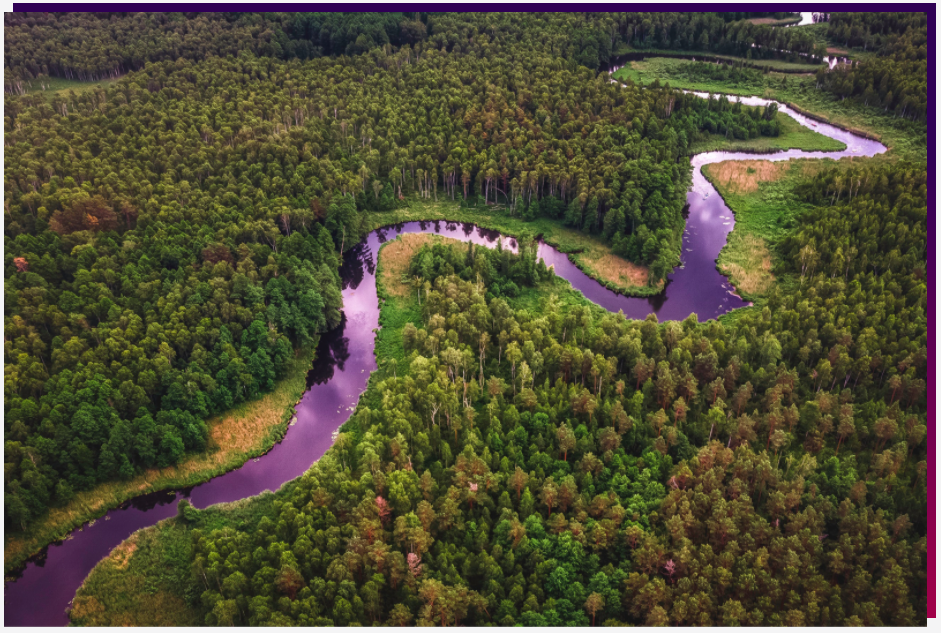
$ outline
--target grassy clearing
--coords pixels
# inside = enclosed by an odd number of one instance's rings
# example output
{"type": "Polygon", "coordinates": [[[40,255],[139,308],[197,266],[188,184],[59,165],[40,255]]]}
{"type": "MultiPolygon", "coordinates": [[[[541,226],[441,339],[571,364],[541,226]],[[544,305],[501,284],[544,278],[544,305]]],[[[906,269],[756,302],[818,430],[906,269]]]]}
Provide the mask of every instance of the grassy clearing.
{"type": "Polygon", "coordinates": [[[50,543],[64,538],[87,521],[101,517],[109,510],[130,499],[147,493],[196,485],[240,466],[246,461],[264,453],[283,437],[294,411],[294,406],[306,389],[306,376],[313,354],[311,350],[300,352],[288,369],[286,377],[277,383],[273,391],[255,400],[241,404],[225,414],[208,420],[209,440],[206,452],[190,455],[178,465],[162,469],[150,469],[126,481],[114,481],[101,484],[90,490],[79,492],[67,505],[50,509],[46,516],[23,533],[6,534],[4,557],[5,573],[9,573],[23,565],[26,559],[50,543]]]}
{"type": "Polygon", "coordinates": [[[815,78],[811,76],[790,75],[772,72],[761,75],[758,79],[737,82],[703,79],[691,80],[686,78],[683,65],[690,65],[691,61],[679,59],[654,58],[639,62],[632,62],[615,73],[615,77],[624,80],[628,79],[646,84],[658,79],[662,84],[668,82],[673,87],[699,91],[748,96],[754,95],[783,102],[807,112],[824,121],[878,139],[890,149],[890,157],[927,160],[927,126],[886,114],[879,108],[863,106],[851,100],[842,101],[830,93],[816,89],[815,78]]]}
{"type": "Polygon", "coordinates": [[[66,97],[71,90],[76,94],[80,94],[91,91],[98,87],[107,88],[119,79],[108,79],[97,81],[87,81],[75,80],[53,77],[45,77],[47,78],[29,80],[24,82],[27,94],[42,93],[46,98],[51,100],[56,95],[66,97]]]}
{"type": "MultiPolygon", "coordinates": [[[[814,73],[821,67],[823,63],[793,62],[775,59],[752,59],[703,51],[682,51],[667,49],[634,49],[627,47],[618,50],[614,55],[637,53],[646,55],[652,58],[669,58],[681,61],[704,60],[713,61],[720,60],[727,63],[741,64],[758,69],[790,74],[795,73],[814,73]]],[[[650,59],[646,61],[654,61],[650,59]]]]}
{"type": "Polygon", "coordinates": [[[801,16],[797,15],[792,17],[778,19],[769,17],[761,18],[753,18],[746,20],[754,24],[761,25],[782,26],[792,24],[796,24],[801,21],[801,16]]]}
{"type": "Polygon", "coordinates": [[[813,160],[798,160],[773,163],[766,161],[730,161],[703,166],[703,173],[716,188],[735,215],[735,226],[717,260],[718,269],[728,276],[739,293],[748,300],[757,301],[766,296],[776,282],[773,245],[797,224],[796,217],[807,208],[795,195],[794,190],[797,185],[827,165],[833,165],[835,160],[813,160]]]}
{"type": "MultiPolygon", "coordinates": [[[[383,380],[387,377],[408,375],[408,367],[401,332],[407,323],[421,324],[421,312],[416,293],[404,278],[411,259],[423,245],[437,242],[452,243],[466,247],[459,241],[431,234],[403,234],[380,248],[377,269],[377,293],[380,297],[381,307],[379,320],[380,328],[376,338],[375,352],[380,371],[373,375],[383,380]]],[[[370,386],[374,378],[370,377],[370,386]]]]}
{"type": "Polygon", "coordinates": [[[845,144],[801,125],[793,118],[780,112],[775,116],[781,128],[781,134],[776,137],[762,137],[746,140],[727,139],[721,135],[711,135],[709,139],[691,144],[689,150],[690,154],[719,150],[737,151],[771,152],[780,150],[797,149],[808,151],[841,151],[846,148],[845,144]]]}
{"type": "Polygon", "coordinates": [[[751,193],[757,191],[760,183],[777,181],[790,167],[790,162],[774,162],[758,160],[751,160],[747,161],[729,161],[703,166],[704,174],[708,169],[708,177],[713,184],[721,183],[724,192],[735,194],[751,193]]]}
{"type": "Polygon", "coordinates": [[[403,234],[396,239],[384,245],[381,250],[383,264],[381,272],[381,282],[388,295],[400,298],[407,298],[415,292],[404,278],[413,257],[424,245],[445,239],[440,236],[424,233],[403,234]]]}
{"type": "Polygon", "coordinates": [[[598,239],[564,226],[560,222],[547,218],[539,218],[529,222],[509,215],[505,205],[493,205],[468,208],[455,201],[443,200],[436,201],[410,200],[408,208],[381,213],[375,213],[368,216],[369,230],[403,222],[425,220],[448,220],[456,222],[472,222],[484,228],[497,230],[507,236],[519,236],[524,233],[541,235],[544,241],[566,254],[583,271],[607,287],[627,295],[650,296],[660,292],[663,286],[647,287],[647,268],[630,262],[614,254],[609,246],[598,239]]]}

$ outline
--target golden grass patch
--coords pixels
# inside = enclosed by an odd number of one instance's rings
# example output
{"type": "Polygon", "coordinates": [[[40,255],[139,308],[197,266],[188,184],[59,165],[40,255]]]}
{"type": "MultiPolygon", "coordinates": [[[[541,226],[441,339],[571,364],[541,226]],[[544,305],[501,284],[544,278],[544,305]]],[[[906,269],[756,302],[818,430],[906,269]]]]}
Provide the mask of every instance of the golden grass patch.
{"type": "Polygon", "coordinates": [[[407,298],[413,291],[411,286],[404,278],[413,257],[424,245],[432,243],[435,238],[444,239],[434,235],[425,233],[411,233],[402,235],[385,245],[382,250],[382,285],[389,294],[396,297],[407,298]]]}
{"type": "Polygon", "coordinates": [[[108,558],[108,562],[115,567],[119,569],[126,569],[134,553],[137,549],[137,532],[112,550],[108,558]]]}
{"type": "Polygon", "coordinates": [[[178,626],[198,624],[192,616],[190,609],[181,598],[162,591],[151,593],[144,591],[142,578],[134,577],[129,579],[134,586],[140,585],[140,592],[132,608],[108,610],[93,596],[76,598],[72,606],[71,617],[72,621],[83,626],[178,626]],[[184,614],[185,622],[180,622],[181,614],[184,614]]]}
{"type": "Polygon", "coordinates": [[[729,240],[728,247],[734,254],[736,262],[726,262],[720,265],[721,270],[728,276],[741,293],[751,296],[762,295],[770,289],[775,278],[771,271],[771,253],[764,239],[752,234],[746,234],[739,237],[733,232],[729,240]]]}
{"type": "Polygon", "coordinates": [[[744,160],[742,161],[726,161],[714,164],[708,166],[711,177],[715,182],[724,186],[730,193],[749,193],[757,191],[759,183],[774,181],[782,177],[789,167],[787,162],[772,162],[765,160],[744,160]]]}
{"type": "Polygon", "coordinates": [[[648,267],[640,266],[611,253],[592,254],[582,254],[578,256],[590,270],[603,280],[622,286],[646,286],[648,279],[648,267]]]}
{"type": "Polygon", "coordinates": [[[761,18],[752,18],[748,19],[749,22],[756,25],[783,24],[794,22],[796,23],[796,20],[781,19],[770,17],[763,17],[761,18]]]}

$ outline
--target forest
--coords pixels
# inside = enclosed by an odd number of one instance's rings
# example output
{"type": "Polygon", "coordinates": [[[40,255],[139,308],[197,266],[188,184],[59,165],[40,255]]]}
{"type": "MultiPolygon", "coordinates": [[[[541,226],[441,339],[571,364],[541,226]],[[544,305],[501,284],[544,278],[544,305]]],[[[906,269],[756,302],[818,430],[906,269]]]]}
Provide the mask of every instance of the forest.
{"type": "Polygon", "coordinates": [[[771,16],[780,17],[781,13],[555,13],[516,15],[512,14],[370,13],[195,13],[132,13],[128,12],[72,13],[5,13],[5,90],[21,93],[24,81],[53,76],[90,80],[117,76],[144,67],[147,62],[186,59],[197,62],[211,56],[237,56],[244,51],[280,59],[306,59],[334,55],[357,55],[373,49],[423,43],[450,52],[460,52],[470,33],[498,37],[502,35],[550,37],[551,53],[595,69],[606,64],[620,46],[659,47],[766,56],[785,50],[801,54],[823,54],[803,32],[753,24],[746,18],[771,16]]]}
{"type": "MultiPolygon", "coordinates": [[[[803,195],[818,208],[784,250],[800,291],[774,296],[767,306],[727,326],[719,323],[632,321],[591,306],[539,264],[525,240],[519,253],[438,244],[418,249],[403,275],[418,290],[406,300],[421,317],[397,331],[406,360],[394,371],[382,370],[329,453],[248,523],[207,530],[210,514],[181,502],[178,519],[187,554],[181,565],[192,610],[209,625],[461,625],[808,625],[913,625],[924,616],[926,545],[925,292],[923,262],[927,205],[922,173],[881,170],[855,172],[852,200],[845,199],[840,169],[815,177],[803,195]],[[811,255],[832,241],[842,258],[811,255]],[[889,236],[900,223],[913,228],[889,236]]],[[[110,623],[85,609],[88,592],[107,603],[115,578],[93,576],[77,597],[72,620],[86,624],[110,623]]]]}
{"type": "MultiPolygon", "coordinates": [[[[418,249],[401,274],[412,293],[383,302],[382,317],[396,313],[396,363],[383,362],[331,450],[304,475],[250,508],[249,519],[225,522],[225,511],[180,505],[174,529],[173,586],[194,621],[210,625],[894,625],[918,625],[927,614],[928,175],[924,161],[904,159],[831,163],[809,175],[796,192],[804,211],[774,248],[779,281],[759,304],[720,322],[631,320],[593,305],[537,260],[534,234],[516,234],[518,251],[438,243],[418,249]]],[[[612,82],[605,69],[621,54],[662,50],[817,63],[827,53],[818,32],[754,23],[779,13],[112,13],[5,13],[5,399],[5,530],[23,536],[80,492],[175,464],[207,450],[207,420],[270,392],[344,318],[340,266],[383,215],[417,202],[472,202],[527,222],[542,217],[607,246],[615,256],[644,267],[655,290],[681,262],[693,144],[718,138],[728,143],[781,135],[777,107],[749,108],[727,98],[703,99],[674,89],[685,81],[758,82],[762,72],[740,65],[691,64],[671,83],[612,82]],[[46,91],[50,78],[114,82],[77,91],[46,91]]],[[[825,37],[852,50],[853,61],[806,76],[826,98],[923,128],[928,121],[927,18],[924,14],[831,13],[825,37]]],[[[131,600],[117,569],[86,581],[70,616],[75,624],[113,624],[114,605],[131,600]]]]}
{"type": "Polygon", "coordinates": [[[818,84],[842,98],[852,97],[867,105],[876,106],[900,116],[926,123],[928,115],[927,83],[928,79],[928,22],[925,13],[833,13],[828,26],[828,36],[848,46],[859,48],[875,54],[848,65],[841,65],[830,71],[817,71],[818,84]]]}
{"type": "Polygon", "coordinates": [[[506,59],[471,53],[461,57],[430,51],[420,57],[407,46],[397,53],[359,56],[347,61],[324,58],[303,64],[264,58],[155,63],[111,88],[71,97],[7,96],[6,256],[7,340],[6,526],[22,530],[49,505],[67,502],[75,491],[147,468],[172,464],[205,444],[204,418],[269,389],[291,357],[339,322],[338,254],[359,242],[370,211],[392,208],[401,196],[500,199],[523,214],[544,214],[610,242],[618,253],[651,266],[654,285],[677,263],[687,178],[684,163],[687,144],[705,132],[731,130],[736,138],[775,133],[766,116],[723,100],[712,104],[664,89],[620,89],[583,68],[559,66],[552,58],[534,53],[512,69],[506,59]]]}

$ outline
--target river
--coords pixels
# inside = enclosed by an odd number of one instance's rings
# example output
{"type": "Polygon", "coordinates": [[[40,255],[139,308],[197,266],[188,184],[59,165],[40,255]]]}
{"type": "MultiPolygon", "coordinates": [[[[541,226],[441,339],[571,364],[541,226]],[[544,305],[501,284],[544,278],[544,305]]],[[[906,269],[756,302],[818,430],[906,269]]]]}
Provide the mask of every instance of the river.
{"type": "MultiPolygon", "coordinates": [[[[491,247],[501,238],[506,246],[515,249],[515,241],[470,224],[437,221],[408,223],[376,230],[346,255],[342,266],[344,317],[341,326],[321,338],[313,367],[308,374],[309,388],[296,408],[297,415],[283,440],[264,456],[191,489],[145,495],[108,512],[104,517],[73,532],[67,540],[48,546],[40,556],[28,563],[17,580],[5,583],[4,612],[6,626],[55,626],[68,624],[67,610],[76,591],[95,565],[133,532],[176,514],[176,500],[187,496],[197,508],[244,498],[277,488],[302,474],[330,447],[336,430],[348,419],[377,364],[374,354],[374,329],[378,327],[379,305],[376,289],[376,258],[381,244],[403,233],[430,232],[491,247]]],[[[653,312],[662,320],[681,320],[695,312],[700,320],[710,319],[748,304],[735,294],[727,278],[717,271],[715,261],[734,225],[734,215],[701,172],[702,165],[728,160],[787,160],[793,158],[841,158],[851,156],[871,156],[887,150],[881,143],[863,138],[833,126],[813,121],[778,103],[779,111],[827,136],[837,139],[848,145],[842,152],[809,152],[793,150],[757,156],[749,153],[709,152],[693,156],[693,182],[687,197],[689,207],[681,265],[670,275],[664,292],[653,298],[626,297],[605,288],[579,270],[568,257],[545,243],[539,243],[538,256],[593,302],[611,311],[621,310],[630,318],[641,319],[653,312]]],[[[747,105],[767,105],[771,101],[751,96],[740,100],[747,105]]]]}

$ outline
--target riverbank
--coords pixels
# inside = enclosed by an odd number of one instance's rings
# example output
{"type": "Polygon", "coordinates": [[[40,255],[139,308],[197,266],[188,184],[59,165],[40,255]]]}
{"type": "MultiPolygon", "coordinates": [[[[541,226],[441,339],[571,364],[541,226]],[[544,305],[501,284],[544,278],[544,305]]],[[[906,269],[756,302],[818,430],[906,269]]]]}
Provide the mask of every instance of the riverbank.
{"type": "Polygon", "coordinates": [[[209,436],[207,448],[204,452],[189,455],[179,464],[163,469],[150,469],[128,480],[103,483],[90,490],[80,492],[65,506],[51,508],[42,520],[31,525],[25,533],[6,533],[4,547],[4,575],[15,574],[29,559],[51,543],[68,538],[72,531],[100,518],[108,511],[132,499],[145,494],[194,486],[241,466],[247,461],[265,453],[283,438],[294,412],[293,406],[305,392],[307,372],[311,365],[315,348],[300,351],[290,366],[285,377],[277,382],[273,391],[255,400],[241,404],[225,414],[208,420],[209,436]]]}
{"type": "MultiPolygon", "coordinates": [[[[189,507],[188,511],[135,532],[99,563],[78,589],[69,614],[73,626],[169,626],[186,627],[204,625],[204,617],[199,604],[200,595],[193,584],[191,567],[194,530],[209,532],[218,529],[254,529],[263,517],[269,515],[279,494],[269,492],[234,502],[218,504],[202,510],[189,507]]],[[[292,482],[287,482],[281,490],[289,489],[292,482]]]]}
{"type": "Polygon", "coordinates": [[[514,237],[527,233],[540,237],[547,243],[568,256],[569,260],[586,274],[611,290],[628,296],[648,297],[660,294],[664,286],[663,282],[653,287],[647,285],[648,271],[647,267],[633,263],[615,254],[610,246],[595,238],[578,231],[562,226],[560,222],[547,218],[539,218],[529,221],[510,216],[504,205],[495,205],[468,207],[456,201],[444,200],[435,201],[414,199],[409,201],[409,207],[388,212],[370,214],[367,218],[369,230],[410,221],[430,221],[467,222],[514,237]]]}

